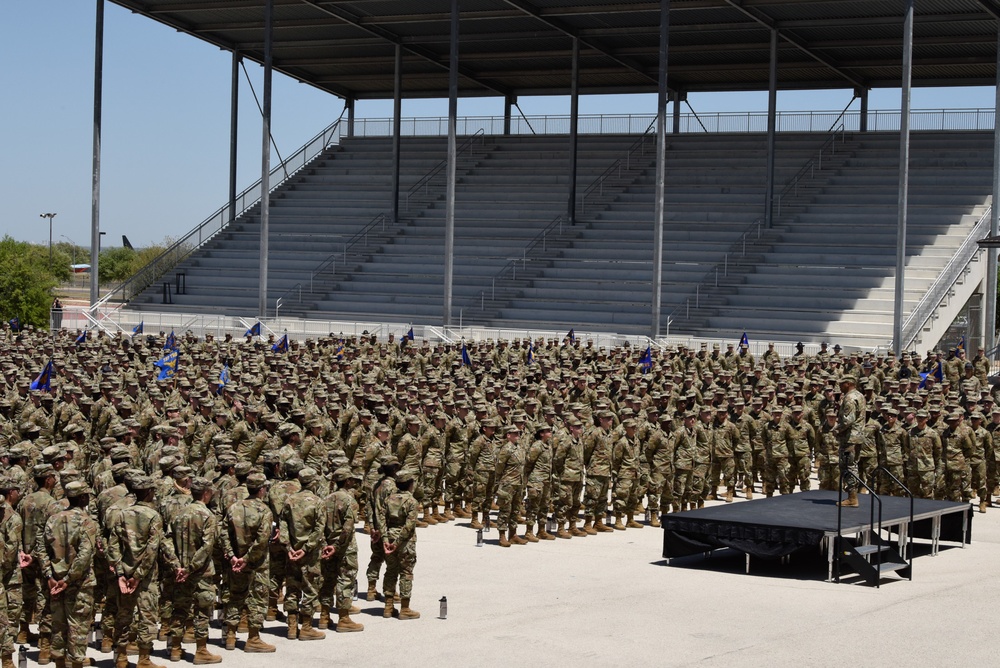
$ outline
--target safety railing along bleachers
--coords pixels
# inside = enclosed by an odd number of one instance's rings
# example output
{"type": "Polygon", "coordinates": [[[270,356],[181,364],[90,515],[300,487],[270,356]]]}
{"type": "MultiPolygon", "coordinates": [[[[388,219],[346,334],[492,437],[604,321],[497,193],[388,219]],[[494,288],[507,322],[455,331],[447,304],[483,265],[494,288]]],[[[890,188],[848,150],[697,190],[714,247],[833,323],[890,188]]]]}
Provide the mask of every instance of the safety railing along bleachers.
{"type": "MultiPolygon", "coordinates": [[[[142,268],[128,280],[106,294],[90,308],[95,311],[111,301],[127,302],[148,288],[222,231],[232,222],[260,203],[262,196],[260,178],[237,196],[235,208],[231,211],[229,202],[224,205],[204,221],[175,242],[162,253],[142,268]]],[[[284,185],[303,168],[330,146],[339,142],[341,136],[343,117],[343,112],[340,117],[303,146],[295,153],[272,169],[269,192],[273,192],[284,185]]]]}

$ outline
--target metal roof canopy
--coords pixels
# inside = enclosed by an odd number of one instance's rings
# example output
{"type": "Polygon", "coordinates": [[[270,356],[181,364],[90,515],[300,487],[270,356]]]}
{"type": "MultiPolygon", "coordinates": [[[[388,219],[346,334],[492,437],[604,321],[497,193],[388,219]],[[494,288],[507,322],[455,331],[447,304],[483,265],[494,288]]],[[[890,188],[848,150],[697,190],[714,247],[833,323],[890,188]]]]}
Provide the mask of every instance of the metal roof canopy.
{"type": "MultiPolygon", "coordinates": [[[[904,0],[671,0],[668,79],[671,88],[685,92],[767,90],[771,28],[779,30],[778,81],[779,89],[813,89],[897,87],[901,82],[904,0]]],[[[572,68],[572,37],[580,40],[579,90],[581,94],[654,93],[657,88],[659,2],[632,0],[461,0],[459,93],[464,96],[569,94],[572,68]]],[[[450,0],[274,0],[274,68],[291,77],[347,99],[392,99],[396,44],[403,49],[403,97],[448,97],[450,0]]],[[[913,60],[914,86],[996,85],[998,0],[917,0],[913,60]]],[[[263,62],[263,0],[110,0],[116,4],[259,63],[263,62]]]]}

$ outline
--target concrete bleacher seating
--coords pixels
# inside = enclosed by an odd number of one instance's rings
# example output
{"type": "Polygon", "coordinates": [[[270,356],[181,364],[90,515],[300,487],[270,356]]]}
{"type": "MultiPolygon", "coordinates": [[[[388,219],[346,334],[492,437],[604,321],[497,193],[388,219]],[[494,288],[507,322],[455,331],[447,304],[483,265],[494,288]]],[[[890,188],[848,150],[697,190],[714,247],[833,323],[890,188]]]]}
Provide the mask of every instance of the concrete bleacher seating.
{"type": "MultiPolygon", "coordinates": [[[[891,329],[898,174],[898,134],[855,134],[839,139],[835,152],[827,151],[822,170],[810,172],[783,198],[771,230],[753,225],[764,213],[766,137],[747,134],[668,135],[661,333],[688,333],[737,336],[744,330],[760,337],[885,339],[891,329]]],[[[467,324],[537,327],[563,326],[647,333],[650,328],[655,166],[652,148],[629,159],[630,170],[609,182],[602,194],[584,196],[588,186],[637,143],[638,135],[583,136],[579,143],[577,224],[547,238],[545,249],[525,257],[525,246],[567,208],[569,150],[566,136],[487,137],[459,161],[456,207],[453,318],[467,324]],[[522,258],[515,275],[496,276],[514,258],[522,258]]],[[[391,139],[353,137],[332,148],[274,192],[270,218],[268,311],[281,296],[283,314],[330,319],[375,319],[439,325],[442,319],[445,205],[442,173],[424,198],[402,204],[401,219],[318,274],[313,271],[375,217],[389,211],[391,139]]],[[[914,132],[912,144],[906,303],[911,309],[983,213],[992,175],[992,136],[975,132],[914,132]]],[[[258,305],[259,213],[252,209],[182,264],[188,291],[165,308],[155,285],[133,303],[133,307],[253,315],[258,305]]],[[[776,191],[781,191],[828,139],[824,133],[780,133],[776,144],[776,191]]],[[[403,194],[445,158],[446,139],[441,137],[405,137],[402,144],[401,190],[403,194]]]]}

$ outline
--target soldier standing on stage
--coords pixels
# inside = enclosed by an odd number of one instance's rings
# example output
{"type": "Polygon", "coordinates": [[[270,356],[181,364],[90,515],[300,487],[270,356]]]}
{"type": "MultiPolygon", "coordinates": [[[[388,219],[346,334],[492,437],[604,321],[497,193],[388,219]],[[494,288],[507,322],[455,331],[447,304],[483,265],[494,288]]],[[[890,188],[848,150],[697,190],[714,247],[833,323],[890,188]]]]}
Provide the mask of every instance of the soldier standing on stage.
{"type": "Polygon", "coordinates": [[[93,567],[99,535],[98,525],[88,514],[87,507],[90,501],[91,490],[82,480],[67,483],[65,491],[70,507],[48,519],[44,532],[45,549],[39,553],[39,570],[47,579],[52,611],[52,656],[57,668],[66,668],[68,658],[72,668],[81,668],[86,658],[87,638],[93,620],[94,606],[94,590],[97,582],[93,567]]]}
{"type": "Polygon", "coordinates": [[[844,488],[848,493],[848,498],[838,504],[847,507],[858,507],[857,491],[858,487],[858,466],[856,458],[858,449],[864,445],[864,434],[866,410],[866,402],[864,397],[856,388],[856,381],[853,376],[843,375],[839,381],[842,397],[838,415],[837,431],[839,439],[839,454],[841,462],[841,473],[850,472],[844,481],[844,488]]]}

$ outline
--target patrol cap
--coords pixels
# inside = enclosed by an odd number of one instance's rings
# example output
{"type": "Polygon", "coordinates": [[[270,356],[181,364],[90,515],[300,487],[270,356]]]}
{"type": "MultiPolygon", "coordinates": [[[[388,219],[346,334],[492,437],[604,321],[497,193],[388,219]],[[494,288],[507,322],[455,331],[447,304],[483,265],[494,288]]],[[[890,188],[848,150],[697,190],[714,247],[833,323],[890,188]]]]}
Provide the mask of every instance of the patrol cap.
{"type": "Polygon", "coordinates": [[[112,462],[121,461],[126,461],[131,460],[131,452],[125,446],[116,446],[111,449],[109,455],[112,462]]]}
{"type": "Polygon", "coordinates": [[[379,422],[375,428],[377,432],[384,432],[389,433],[391,430],[388,424],[379,422]]]}
{"type": "Polygon", "coordinates": [[[249,475],[252,470],[252,464],[248,461],[243,460],[236,463],[235,468],[235,475],[240,476],[244,476],[249,475]]]}
{"type": "Polygon", "coordinates": [[[983,420],[984,416],[980,411],[976,411],[971,414],[970,418],[976,420],[974,419],[983,420]]]}
{"type": "Polygon", "coordinates": [[[397,482],[403,483],[415,480],[418,474],[412,469],[403,469],[396,474],[395,478],[397,482]]]}
{"type": "Polygon", "coordinates": [[[636,421],[630,418],[625,420],[622,424],[624,428],[629,429],[635,429],[637,426],[636,421]]]}
{"type": "Polygon", "coordinates": [[[32,476],[35,478],[39,478],[46,477],[50,475],[55,475],[56,471],[50,464],[46,463],[36,464],[32,469],[32,476]]]}
{"type": "Polygon", "coordinates": [[[113,475],[122,475],[126,471],[130,469],[130,464],[127,462],[117,462],[111,466],[111,471],[113,475]]]}
{"type": "Polygon", "coordinates": [[[351,467],[343,466],[336,469],[333,474],[333,480],[336,482],[342,482],[352,478],[358,480],[362,478],[353,472],[350,468],[351,467]]]}
{"type": "Polygon", "coordinates": [[[155,482],[151,477],[144,475],[136,475],[129,478],[127,481],[129,487],[134,490],[146,490],[151,489],[155,486],[155,482]]]}
{"type": "Polygon", "coordinates": [[[170,471],[170,475],[173,479],[177,480],[181,480],[192,475],[193,471],[191,467],[184,465],[180,465],[175,467],[170,471]]]}
{"type": "Polygon", "coordinates": [[[212,482],[206,478],[200,476],[192,479],[190,485],[191,491],[196,494],[200,494],[207,490],[212,488],[212,482]]]}
{"type": "Polygon", "coordinates": [[[955,411],[946,416],[946,421],[961,420],[963,416],[961,412],[955,411]]]}
{"type": "Polygon", "coordinates": [[[47,463],[51,463],[64,457],[64,452],[58,445],[50,445],[42,450],[41,454],[43,459],[47,463]]]}
{"type": "Polygon", "coordinates": [[[267,485],[267,477],[262,473],[250,473],[247,477],[245,484],[248,490],[258,490],[267,485]]]}
{"type": "Polygon", "coordinates": [[[21,485],[14,475],[2,475],[0,478],[0,491],[7,492],[13,489],[20,489],[21,485]]]}
{"type": "Polygon", "coordinates": [[[300,482],[304,485],[310,485],[320,478],[317,469],[306,467],[299,470],[297,476],[300,482]]]}
{"type": "Polygon", "coordinates": [[[793,405],[791,409],[792,412],[795,413],[803,412],[804,410],[803,406],[799,405],[793,405]]]}
{"type": "Polygon", "coordinates": [[[287,473],[298,474],[305,466],[304,461],[297,457],[292,457],[284,462],[283,467],[287,473]]]}
{"type": "Polygon", "coordinates": [[[505,434],[519,434],[520,432],[519,428],[517,426],[513,425],[509,425],[505,430],[505,434]]]}
{"type": "Polygon", "coordinates": [[[93,492],[89,486],[83,481],[74,481],[66,484],[64,488],[65,495],[69,498],[74,498],[85,495],[92,494],[93,492]]]}

